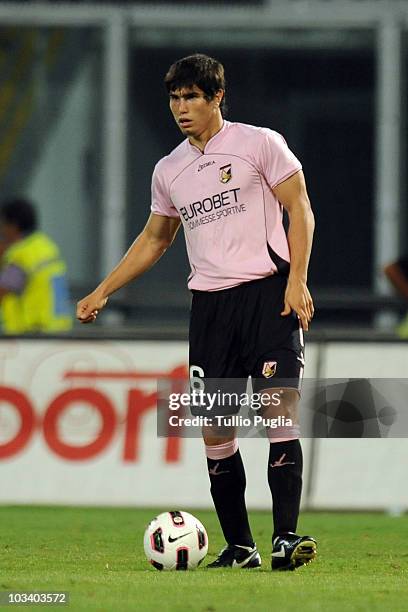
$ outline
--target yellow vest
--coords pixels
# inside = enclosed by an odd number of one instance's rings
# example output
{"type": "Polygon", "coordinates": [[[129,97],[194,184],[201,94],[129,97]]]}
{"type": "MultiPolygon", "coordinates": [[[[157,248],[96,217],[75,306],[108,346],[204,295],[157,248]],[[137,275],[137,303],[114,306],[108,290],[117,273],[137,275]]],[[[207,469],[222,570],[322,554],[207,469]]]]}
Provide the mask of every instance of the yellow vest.
{"type": "Polygon", "coordinates": [[[9,247],[3,255],[3,265],[16,265],[26,273],[26,284],[23,291],[20,295],[10,292],[4,296],[1,305],[3,324],[3,329],[6,334],[16,334],[42,332],[56,332],[68,330],[72,327],[72,321],[66,274],[66,266],[61,258],[57,245],[47,236],[40,232],[34,232],[9,247]]]}

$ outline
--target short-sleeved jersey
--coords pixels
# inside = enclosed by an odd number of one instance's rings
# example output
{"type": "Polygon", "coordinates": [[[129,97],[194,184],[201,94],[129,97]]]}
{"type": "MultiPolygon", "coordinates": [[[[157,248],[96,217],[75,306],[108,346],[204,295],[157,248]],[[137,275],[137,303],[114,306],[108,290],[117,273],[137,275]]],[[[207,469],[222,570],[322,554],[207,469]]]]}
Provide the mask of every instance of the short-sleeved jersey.
{"type": "Polygon", "coordinates": [[[207,143],[203,153],[186,139],[167,156],[161,159],[155,167],[152,180],[152,212],[159,215],[180,218],[184,228],[187,250],[191,268],[188,284],[189,289],[208,291],[225,289],[279,272],[288,273],[290,259],[287,239],[283,224],[283,208],[271,189],[302,169],[300,162],[290,150],[282,136],[272,130],[239,123],[224,121],[223,126],[207,143]]]}

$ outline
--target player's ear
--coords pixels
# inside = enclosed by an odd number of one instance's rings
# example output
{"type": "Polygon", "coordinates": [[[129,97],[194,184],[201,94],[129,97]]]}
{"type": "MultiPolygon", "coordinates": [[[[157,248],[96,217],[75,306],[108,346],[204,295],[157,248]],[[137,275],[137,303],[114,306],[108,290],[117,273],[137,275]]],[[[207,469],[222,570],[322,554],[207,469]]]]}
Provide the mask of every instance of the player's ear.
{"type": "Polygon", "coordinates": [[[220,106],[221,103],[224,96],[224,90],[220,89],[215,94],[214,98],[216,101],[218,106],[220,106]]]}
{"type": "Polygon", "coordinates": [[[216,92],[215,93],[213,99],[213,106],[215,111],[219,109],[224,95],[224,90],[221,90],[221,89],[216,92]]]}

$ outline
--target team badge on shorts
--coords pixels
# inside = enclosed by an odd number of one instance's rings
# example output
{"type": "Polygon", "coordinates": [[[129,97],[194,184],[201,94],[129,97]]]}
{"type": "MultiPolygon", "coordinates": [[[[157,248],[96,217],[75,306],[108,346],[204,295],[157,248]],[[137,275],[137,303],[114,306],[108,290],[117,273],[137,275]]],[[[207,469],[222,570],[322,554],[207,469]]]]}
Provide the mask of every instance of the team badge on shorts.
{"type": "Polygon", "coordinates": [[[264,363],[262,371],[262,375],[266,378],[271,378],[276,373],[277,363],[276,361],[268,361],[264,363]]]}
{"type": "Polygon", "coordinates": [[[220,167],[219,172],[219,179],[222,183],[226,183],[230,181],[232,177],[232,171],[231,164],[227,164],[222,167],[220,167]]]}

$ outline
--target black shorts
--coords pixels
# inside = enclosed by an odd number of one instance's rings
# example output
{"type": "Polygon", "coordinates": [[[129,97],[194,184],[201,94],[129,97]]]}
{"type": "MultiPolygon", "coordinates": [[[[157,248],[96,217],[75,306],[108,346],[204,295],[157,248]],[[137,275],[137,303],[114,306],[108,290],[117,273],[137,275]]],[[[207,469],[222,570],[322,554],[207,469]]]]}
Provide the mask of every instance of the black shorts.
{"type": "Polygon", "coordinates": [[[189,355],[190,369],[190,378],[221,379],[246,379],[251,375],[254,392],[269,388],[286,387],[299,389],[304,367],[304,357],[303,334],[298,317],[294,312],[284,317],[280,314],[284,307],[284,295],[288,279],[280,275],[274,275],[258,280],[246,282],[233,288],[213,292],[193,290],[189,337],[190,351],[189,355]]]}

